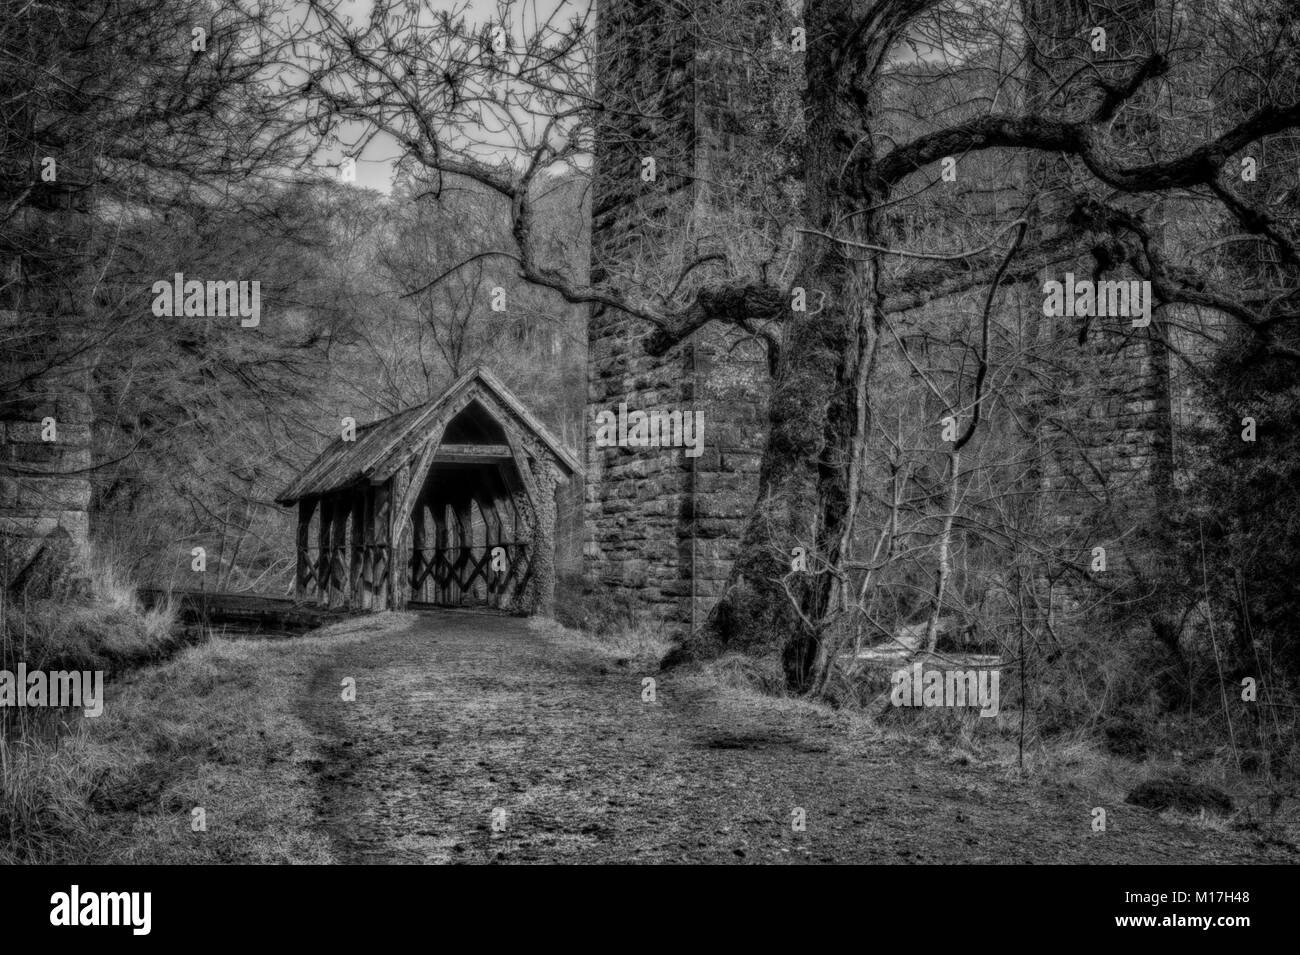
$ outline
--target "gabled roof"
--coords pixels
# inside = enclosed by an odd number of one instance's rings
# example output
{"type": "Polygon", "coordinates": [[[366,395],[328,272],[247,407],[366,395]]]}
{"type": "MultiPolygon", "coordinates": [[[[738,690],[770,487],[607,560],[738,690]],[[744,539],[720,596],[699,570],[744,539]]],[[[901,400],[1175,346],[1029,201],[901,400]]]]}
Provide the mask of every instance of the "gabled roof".
{"type": "Polygon", "coordinates": [[[488,400],[478,402],[493,418],[505,414],[515,419],[515,425],[530,431],[570,475],[582,470],[580,462],[505,386],[494,374],[480,366],[461,376],[437,398],[358,428],[355,441],[346,442],[340,437],[331,441],[312,463],[277,496],[276,501],[283,505],[343,489],[372,478],[382,480],[407,458],[417,456],[427,437],[422,431],[432,432],[447,424],[440,413],[456,406],[462,407],[479,396],[488,400]]]}

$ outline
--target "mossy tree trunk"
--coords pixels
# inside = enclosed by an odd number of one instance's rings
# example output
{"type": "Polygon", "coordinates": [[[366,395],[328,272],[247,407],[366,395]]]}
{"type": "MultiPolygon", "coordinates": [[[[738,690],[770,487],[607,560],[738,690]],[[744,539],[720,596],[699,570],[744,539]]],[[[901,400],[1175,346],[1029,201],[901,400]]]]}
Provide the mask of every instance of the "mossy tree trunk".
{"type": "Polygon", "coordinates": [[[868,392],[881,326],[876,254],[860,245],[882,245],[879,216],[870,210],[884,197],[862,156],[871,156],[875,75],[893,33],[885,22],[875,36],[854,38],[853,24],[863,19],[863,3],[824,0],[806,4],[805,98],[807,130],[804,233],[797,286],[806,292],[807,311],[793,311],[784,333],[780,361],[769,403],[769,435],[760,471],[758,504],[745,532],[729,586],[704,627],[687,641],[684,655],[711,655],[729,648],[759,654],[779,652],[788,687],[800,691],[819,691],[828,674],[831,650],[826,627],[847,598],[839,574],[851,552],[862,460],[861,447],[869,426],[868,392]],[[797,546],[807,551],[808,573],[791,573],[791,552],[797,546]]]}

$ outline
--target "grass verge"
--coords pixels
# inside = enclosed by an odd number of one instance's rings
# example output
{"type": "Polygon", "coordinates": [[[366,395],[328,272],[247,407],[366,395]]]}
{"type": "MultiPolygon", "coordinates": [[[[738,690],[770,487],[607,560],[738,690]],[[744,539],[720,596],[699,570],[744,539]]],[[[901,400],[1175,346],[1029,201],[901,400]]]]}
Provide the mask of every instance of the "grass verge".
{"type": "Polygon", "coordinates": [[[0,863],[41,862],[188,864],[239,863],[324,863],[332,861],[328,838],[319,827],[311,764],[320,758],[322,742],[286,702],[303,696],[315,671],[341,643],[365,639],[402,623],[399,615],[383,614],[337,624],[315,636],[278,641],[220,640],[186,649],[166,662],[130,673],[108,685],[103,716],[82,720],[53,740],[33,738],[4,746],[4,799],[0,803],[0,830],[11,836],[0,849],[0,863]]]}

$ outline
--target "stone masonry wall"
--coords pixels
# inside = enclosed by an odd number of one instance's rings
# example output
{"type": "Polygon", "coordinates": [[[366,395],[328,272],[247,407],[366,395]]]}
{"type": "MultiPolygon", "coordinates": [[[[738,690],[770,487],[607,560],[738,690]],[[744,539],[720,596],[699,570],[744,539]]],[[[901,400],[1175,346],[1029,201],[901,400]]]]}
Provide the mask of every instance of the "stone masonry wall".
{"type": "MultiPolygon", "coordinates": [[[[765,437],[768,376],[763,348],[732,331],[711,326],[660,359],[648,357],[641,346],[653,329],[622,314],[595,308],[590,321],[584,556],[588,575],[632,599],[646,614],[682,626],[703,620],[725,585],[744,524],[755,505],[758,470],[765,437]],[[703,408],[705,453],[692,461],[679,449],[595,448],[593,438],[597,413],[617,410],[621,401],[631,410],[703,408]]],[[[599,30],[601,81],[606,99],[639,107],[599,138],[593,196],[593,279],[652,280],[657,261],[682,262],[682,248],[707,219],[716,233],[718,206],[730,201],[709,193],[747,153],[743,124],[717,136],[725,120],[715,101],[745,93],[724,89],[729,67],[716,47],[694,44],[717,2],[700,2],[689,11],[641,0],[605,0],[599,30]],[[641,156],[655,156],[660,179],[652,188],[636,176],[641,156]]],[[[1080,342],[1080,319],[1041,320],[1037,352],[1055,363],[1044,405],[1031,410],[1041,423],[1038,481],[1053,519],[1053,549],[1078,565],[1098,543],[1106,547],[1111,569],[1160,573],[1160,545],[1139,550],[1134,532],[1139,523],[1159,526],[1158,512],[1174,485],[1176,421],[1195,414],[1160,341],[1187,319],[1176,309],[1161,309],[1148,328],[1132,328],[1129,318],[1094,319],[1080,342]]],[[[1022,186],[1036,190],[1069,180],[1058,163],[1029,162],[1022,186]]],[[[1080,261],[1043,277],[1061,280],[1066,270],[1089,279],[1090,263],[1080,261]]],[[[1062,30],[1062,44],[1083,43],[1075,29],[1062,30]]],[[[1065,15],[1048,3],[1047,18],[1065,15]]]]}
{"type": "MultiPolygon", "coordinates": [[[[643,345],[653,328],[624,314],[597,307],[590,316],[584,555],[588,575],[631,600],[641,614],[683,628],[703,619],[725,583],[744,522],[754,503],[765,419],[766,359],[763,349],[731,331],[710,327],[657,359],[646,354],[643,345]],[[703,454],[690,459],[681,448],[596,448],[593,441],[596,415],[603,411],[617,412],[621,401],[631,410],[703,411],[703,454]]],[[[599,138],[593,192],[593,281],[623,276],[634,282],[654,282],[654,268],[680,261],[697,227],[707,195],[700,183],[711,145],[697,105],[702,67],[694,44],[701,10],[638,0],[619,0],[602,6],[598,39],[604,96],[630,108],[599,138]],[[648,155],[656,160],[656,182],[641,181],[641,160],[648,155]]]]}
{"type": "Polygon", "coordinates": [[[91,447],[91,408],[85,389],[76,387],[76,382],[41,373],[41,366],[11,361],[0,364],[0,372],[7,387],[0,404],[0,582],[7,587],[20,577],[48,538],[68,536],[58,547],[58,561],[72,560],[77,566],[53,569],[78,576],[88,556],[91,447]]]}

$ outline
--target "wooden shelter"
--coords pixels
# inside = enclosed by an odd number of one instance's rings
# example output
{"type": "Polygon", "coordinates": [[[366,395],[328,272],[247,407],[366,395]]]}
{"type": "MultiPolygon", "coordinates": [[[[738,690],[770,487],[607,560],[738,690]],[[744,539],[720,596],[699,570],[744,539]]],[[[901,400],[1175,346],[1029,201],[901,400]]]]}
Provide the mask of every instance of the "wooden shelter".
{"type": "Polygon", "coordinates": [[[355,440],[335,439],[276,499],[283,506],[297,505],[297,594],[298,600],[362,610],[396,609],[421,603],[448,606],[482,605],[529,612],[550,612],[554,594],[556,487],[580,469],[579,460],[492,374],[481,366],[462,376],[436,399],[356,429],[355,440]]]}

